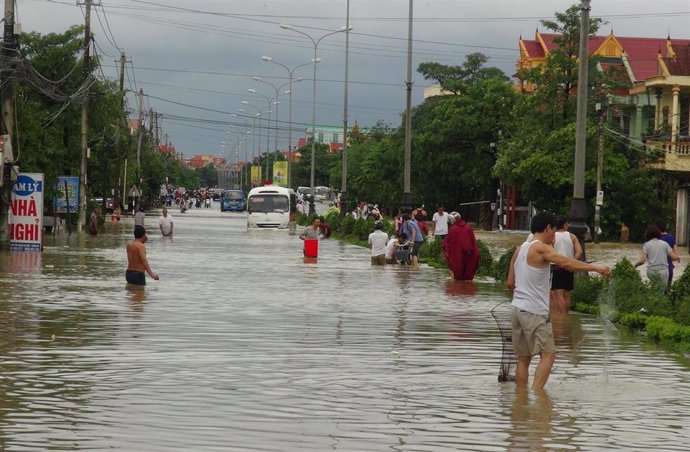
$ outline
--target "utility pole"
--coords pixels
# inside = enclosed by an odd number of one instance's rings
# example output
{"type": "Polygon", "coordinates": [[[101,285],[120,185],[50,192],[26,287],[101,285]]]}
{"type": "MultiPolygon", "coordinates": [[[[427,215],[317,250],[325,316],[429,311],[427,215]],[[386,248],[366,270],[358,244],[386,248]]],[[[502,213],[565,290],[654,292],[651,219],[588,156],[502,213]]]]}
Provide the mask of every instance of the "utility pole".
{"type": "Polygon", "coordinates": [[[144,122],[144,95],[143,88],[140,88],[138,95],[139,103],[139,121],[137,147],[137,168],[135,184],[138,189],[140,197],[141,195],[141,149],[143,141],[143,136],[145,131],[144,122]]]}
{"type": "Polygon", "coordinates": [[[413,86],[412,75],[412,62],[413,10],[413,0],[409,0],[408,38],[407,61],[406,98],[405,131],[404,144],[404,182],[402,202],[402,210],[411,210],[412,205],[411,194],[411,137],[412,133],[411,122],[411,118],[412,90],[413,86]]]}
{"type": "Polygon", "coordinates": [[[577,97],[576,138],[574,161],[574,176],[573,197],[570,212],[570,230],[578,237],[583,251],[581,258],[582,262],[586,260],[584,237],[587,229],[586,220],[586,209],[584,197],[584,182],[586,147],[586,129],[588,82],[588,45],[590,0],[581,0],[581,22],[579,48],[578,86],[577,97]]]}
{"type": "Polygon", "coordinates": [[[340,200],[340,209],[341,217],[345,217],[346,213],[347,199],[347,177],[348,163],[347,159],[348,145],[348,85],[349,69],[348,71],[349,55],[350,1],[347,0],[345,41],[345,65],[344,88],[344,104],[343,127],[342,169],[341,191],[340,200]]]}
{"type": "Polygon", "coordinates": [[[601,103],[597,102],[596,109],[599,115],[598,134],[597,162],[596,199],[595,207],[594,230],[593,239],[594,243],[598,244],[600,239],[600,210],[603,203],[602,181],[603,165],[603,134],[604,114],[604,110],[601,103]]]}
{"type": "Polygon", "coordinates": [[[77,230],[80,233],[86,222],[86,210],[87,206],[86,199],[87,169],[88,143],[88,119],[89,97],[89,90],[88,86],[90,75],[90,51],[91,37],[90,26],[91,0],[85,0],[85,20],[84,43],[83,68],[84,98],[81,111],[81,149],[79,203],[79,218],[77,230]]]}
{"type": "MultiPolygon", "coordinates": [[[[0,165],[2,172],[0,179],[3,183],[0,189],[1,194],[0,201],[0,250],[9,248],[10,231],[9,226],[9,205],[5,202],[11,200],[11,177],[14,160],[10,138],[4,144],[0,157],[2,161],[0,165]]],[[[11,135],[14,126],[13,99],[13,82],[11,78],[11,69],[8,68],[2,75],[2,80],[6,82],[1,94],[2,104],[2,120],[0,127],[2,134],[11,135]]],[[[15,50],[17,46],[14,31],[14,0],[5,0],[5,10],[2,55],[6,63],[12,61],[16,56],[15,50]]]]}
{"type": "MultiPolygon", "coordinates": [[[[122,165],[121,144],[121,135],[122,131],[120,126],[118,125],[115,145],[116,147],[117,169],[116,171],[118,179],[116,186],[116,194],[114,202],[115,206],[119,206],[122,199],[124,199],[125,193],[121,193],[120,188],[120,179],[122,165]]],[[[124,76],[126,59],[124,50],[122,51],[120,57],[119,90],[121,98],[121,112],[125,127],[126,127],[126,115],[124,111],[124,76]]]]}

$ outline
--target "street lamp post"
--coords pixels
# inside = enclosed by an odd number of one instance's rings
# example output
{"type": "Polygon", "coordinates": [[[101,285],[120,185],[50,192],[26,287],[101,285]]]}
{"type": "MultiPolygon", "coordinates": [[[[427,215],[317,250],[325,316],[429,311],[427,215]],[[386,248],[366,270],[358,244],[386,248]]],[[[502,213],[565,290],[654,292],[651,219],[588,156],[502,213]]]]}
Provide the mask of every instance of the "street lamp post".
{"type": "Polygon", "coordinates": [[[272,99],[258,92],[254,89],[248,89],[248,92],[262,97],[267,100],[268,109],[267,114],[268,112],[267,125],[267,140],[266,163],[266,179],[269,175],[270,147],[270,121],[272,110],[271,112],[271,107],[272,99]]]}
{"type": "Polygon", "coordinates": [[[292,98],[293,88],[292,84],[304,80],[301,78],[294,79],[293,76],[295,69],[312,64],[312,61],[296,66],[291,69],[288,66],[276,61],[270,56],[262,56],[262,60],[266,62],[271,62],[280,66],[281,66],[287,70],[289,75],[289,124],[288,139],[289,143],[288,152],[288,188],[291,184],[292,158],[292,145],[293,147],[292,138],[292,98]]]}
{"type": "MultiPolygon", "coordinates": [[[[254,108],[257,112],[255,115],[255,119],[259,118],[258,135],[255,133],[255,128],[254,124],[252,132],[253,136],[252,141],[253,153],[253,157],[258,157],[260,154],[260,150],[261,144],[260,140],[261,134],[261,113],[262,115],[261,109],[251,104],[248,101],[245,100],[241,101],[242,105],[254,108]],[[257,149],[257,144],[256,142],[257,138],[259,139],[258,150],[257,149]]],[[[237,111],[244,112],[244,109],[240,109],[237,111]]],[[[252,166],[254,166],[254,162],[252,159],[252,166]]]]}
{"type": "Polygon", "coordinates": [[[342,27],[341,29],[330,32],[323,35],[316,40],[310,35],[289,25],[280,25],[283,29],[295,32],[307,37],[312,43],[314,47],[313,68],[313,81],[312,104],[312,132],[311,155],[310,184],[311,191],[309,213],[312,216],[315,212],[314,197],[315,185],[314,181],[315,171],[315,154],[316,136],[315,132],[316,114],[316,98],[317,64],[320,61],[317,57],[317,52],[318,44],[326,37],[341,32],[350,31],[353,27],[342,27]]]}
{"type": "MultiPolygon", "coordinates": [[[[258,82],[267,84],[274,88],[275,94],[275,99],[276,99],[274,103],[275,107],[275,116],[274,120],[275,128],[275,139],[274,146],[276,151],[279,151],[278,138],[278,111],[280,90],[286,86],[291,85],[291,81],[278,86],[264,80],[260,77],[255,76],[251,78],[258,82]]],[[[286,91],[286,93],[291,95],[291,91],[286,91]]],[[[289,186],[289,178],[288,180],[288,188],[289,186]]],[[[289,166],[289,160],[288,162],[288,168],[289,166]]]]}

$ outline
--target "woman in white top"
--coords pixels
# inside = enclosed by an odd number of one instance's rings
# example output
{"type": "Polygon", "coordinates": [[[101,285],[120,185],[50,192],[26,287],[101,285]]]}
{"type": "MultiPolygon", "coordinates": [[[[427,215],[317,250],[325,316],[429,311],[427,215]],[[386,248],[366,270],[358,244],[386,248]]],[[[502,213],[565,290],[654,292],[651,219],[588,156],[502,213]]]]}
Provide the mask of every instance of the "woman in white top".
{"type": "Polygon", "coordinates": [[[680,262],[680,258],[672,249],[666,241],[660,240],[661,232],[656,225],[650,225],[645,232],[645,242],[642,249],[642,254],[639,260],[635,265],[636,268],[647,262],[647,267],[646,274],[649,279],[660,278],[663,282],[667,282],[669,274],[668,267],[668,257],[675,261],[680,262]]]}

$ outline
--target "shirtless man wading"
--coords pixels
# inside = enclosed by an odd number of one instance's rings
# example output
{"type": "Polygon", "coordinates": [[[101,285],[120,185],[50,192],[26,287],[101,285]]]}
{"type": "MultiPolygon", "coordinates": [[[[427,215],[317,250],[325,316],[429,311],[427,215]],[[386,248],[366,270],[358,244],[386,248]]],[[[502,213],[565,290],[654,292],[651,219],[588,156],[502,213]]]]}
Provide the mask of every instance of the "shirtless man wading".
{"type": "Polygon", "coordinates": [[[129,241],[127,245],[128,267],[126,273],[126,281],[131,284],[142,285],[146,285],[145,272],[149,274],[154,280],[159,280],[159,276],[152,271],[147,260],[145,245],[148,239],[144,226],[136,225],[134,229],[134,240],[129,241]]]}

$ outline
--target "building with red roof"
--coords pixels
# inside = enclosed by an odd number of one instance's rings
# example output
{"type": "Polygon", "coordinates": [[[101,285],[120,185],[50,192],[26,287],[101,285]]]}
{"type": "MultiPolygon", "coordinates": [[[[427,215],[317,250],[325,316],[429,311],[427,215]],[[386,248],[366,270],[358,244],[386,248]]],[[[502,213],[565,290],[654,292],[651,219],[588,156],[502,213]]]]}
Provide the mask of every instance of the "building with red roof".
{"type": "MultiPolygon", "coordinates": [[[[608,100],[609,119],[618,120],[625,135],[633,139],[643,141],[650,146],[667,151],[666,160],[654,166],[670,171],[690,172],[690,158],[675,158],[679,155],[690,157],[690,133],[687,128],[690,123],[690,39],[623,37],[614,35],[612,31],[608,36],[591,36],[588,43],[589,53],[599,57],[598,70],[606,72],[616,69],[625,79],[627,88],[617,90],[608,100]]],[[[520,58],[517,63],[518,90],[531,93],[535,87],[520,78],[522,71],[537,68],[546,63],[549,56],[558,46],[556,42],[557,35],[537,31],[533,40],[519,39],[520,58]]]]}
{"type": "MultiPolygon", "coordinates": [[[[687,184],[690,174],[690,39],[622,37],[612,33],[607,36],[590,36],[589,41],[589,54],[598,56],[597,69],[606,72],[616,70],[616,74],[628,87],[618,90],[607,99],[607,109],[609,120],[618,121],[621,129],[631,144],[636,144],[654,156],[647,165],[676,174],[681,183],[677,195],[676,227],[678,244],[683,246],[689,242],[690,189],[687,184]]],[[[546,63],[549,56],[558,46],[554,41],[557,35],[537,32],[534,40],[519,39],[520,58],[517,63],[518,89],[523,92],[532,92],[535,87],[520,79],[522,71],[537,68],[546,63]]]]}

